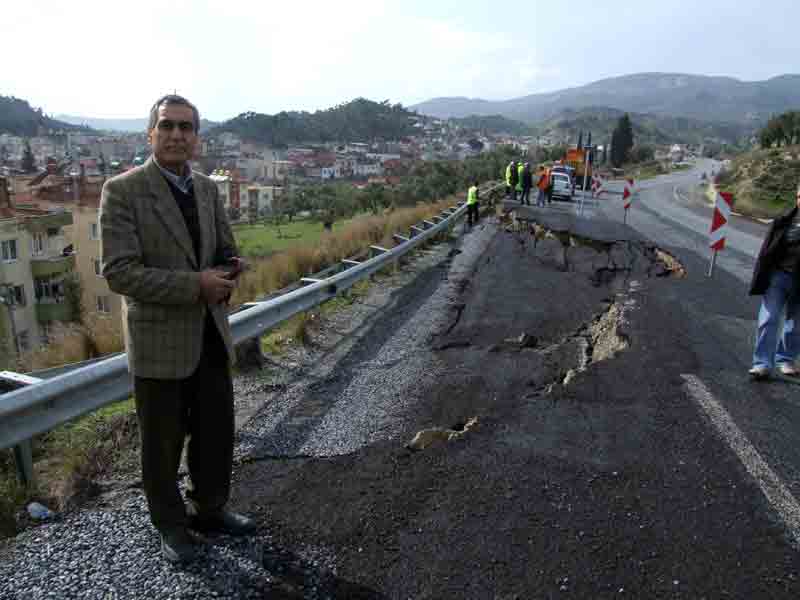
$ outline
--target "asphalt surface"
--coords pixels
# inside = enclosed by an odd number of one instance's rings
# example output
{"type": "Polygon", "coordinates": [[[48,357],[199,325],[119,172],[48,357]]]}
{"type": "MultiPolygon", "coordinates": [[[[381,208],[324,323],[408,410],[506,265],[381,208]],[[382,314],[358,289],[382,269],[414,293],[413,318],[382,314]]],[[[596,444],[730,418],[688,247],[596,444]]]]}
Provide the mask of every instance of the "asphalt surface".
{"type": "Polygon", "coordinates": [[[294,357],[291,372],[269,374],[281,384],[263,392],[264,405],[240,431],[233,507],[258,517],[260,535],[247,542],[211,541],[208,561],[172,576],[182,584],[170,587],[142,513],[140,494],[106,508],[30,532],[0,550],[0,598],[40,598],[55,590],[72,591],[55,597],[239,597],[312,598],[796,598],[800,592],[800,472],[799,387],[781,380],[755,385],[747,380],[757,302],[745,294],[764,225],[736,220],[713,277],[707,278],[709,206],[691,204],[674,192],[699,180],[697,171],[644,182],[624,226],[621,196],[612,194],[586,205],[557,203],[543,209],[505,206],[505,217],[488,217],[457,241],[428,252],[414,274],[382,301],[372,297],[338,314],[336,328],[351,327],[306,357],[294,357]],[[70,531],[85,531],[87,521],[103,521],[110,551],[101,561],[133,553],[142,570],[157,573],[158,588],[133,575],[116,584],[81,572],[81,560],[98,562],[97,550],[70,547],[70,531]],[[71,548],[71,572],[89,584],[59,584],[56,578],[66,546],[71,548]],[[421,430],[433,441],[426,449],[412,452],[405,444],[421,430]],[[367,317],[358,312],[373,301],[378,308],[367,317]],[[128,537],[114,536],[115,518],[128,537]]]}

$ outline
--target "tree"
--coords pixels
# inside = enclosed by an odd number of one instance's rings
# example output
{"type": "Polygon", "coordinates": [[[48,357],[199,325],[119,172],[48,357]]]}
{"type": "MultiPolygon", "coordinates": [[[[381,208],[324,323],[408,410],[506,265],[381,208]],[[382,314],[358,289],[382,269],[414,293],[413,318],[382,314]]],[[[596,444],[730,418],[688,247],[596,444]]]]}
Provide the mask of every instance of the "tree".
{"type": "Polygon", "coordinates": [[[21,168],[24,173],[35,173],[37,169],[36,168],[36,161],[31,149],[29,141],[26,140],[22,158],[21,163],[21,168]]]}
{"type": "Polygon", "coordinates": [[[775,145],[782,146],[800,143],[800,111],[789,111],[780,115],[772,117],[764,128],[759,133],[759,142],[763,148],[769,148],[775,145]]]}
{"type": "Polygon", "coordinates": [[[612,134],[611,161],[613,166],[617,168],[621,167],[629,158],[630,151],[634,145],[633,130],[629,116],[626,112],[619,120],[612,134]]]}
{"type": "Polygon", "coordinates": [[[640,163],[653,161],[655,157],[655,150],[652,146],[644,144],[639,144],[634,147],[630,153],[630,160],[635,163],[640,163]]]}

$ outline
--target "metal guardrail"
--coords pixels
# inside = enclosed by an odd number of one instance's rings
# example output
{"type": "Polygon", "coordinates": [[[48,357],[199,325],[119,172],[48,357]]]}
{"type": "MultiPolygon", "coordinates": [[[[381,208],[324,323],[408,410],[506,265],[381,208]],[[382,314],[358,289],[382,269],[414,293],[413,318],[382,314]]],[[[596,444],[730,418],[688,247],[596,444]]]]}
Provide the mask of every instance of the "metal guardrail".
{"type": "MultiPolygon", "coordinates": [[[[9,381],[10,374],[3,374],[10,387],[20,387],[0,396],[0,450],[15,446],[30,454],[29,439],[104,406],[131,397],[132,383],[129,375],[127,354],[121,354],[45,378],[41,376],[29,381],[9,381]]],[[[246,305],[245,309],[228,316],[235,345],[260,335],[273,326],[291,317],[321,304],[395,262],[406,254],[432,238],[448,230],[466,211],[466,203],[460,202],[456,206],[442,212],[438,223],[427,221],[418,226],[412,226],[409,237],[395,235],[396,246],[390,249],[372,246],[370,251],[374,256],[362,262],[351,260],[341,261],[342,271],[319,281],[311,281],[305,286],[275,298],[246,305]]],[[[501,186],[494,183],[482,192],[486,195],[501,186]]],[[[32,473],[21,474],[23,479],[32,479],[32,473]]]]}

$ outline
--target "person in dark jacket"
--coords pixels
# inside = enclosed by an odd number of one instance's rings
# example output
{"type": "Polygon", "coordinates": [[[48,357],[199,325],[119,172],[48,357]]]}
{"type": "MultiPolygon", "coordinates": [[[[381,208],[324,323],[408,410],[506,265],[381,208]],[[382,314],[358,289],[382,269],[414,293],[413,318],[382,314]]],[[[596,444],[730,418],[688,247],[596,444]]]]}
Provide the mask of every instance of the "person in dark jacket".
{"type": "Polygon", "coordinates": [[[520,203],[530,205],[530,192],[533,185],[532,174],[530,167],[530,163],[525,162],[522,174],[522,192],[520,200],[520,203]]]}
{"type": "Polygon", "coordinates": [[[794,363],[800,353],[800,295],[800,209],[800,188],[798,188],[796,206],[774,219],[763,242],[755,265],[749,295],[763,295],[758,317],[755,346],[752,367],[749,372],[754,380],[768,379],[774,366],[781,375],[797,377],[800,373],[794,363]],[[786,312],[783,329],[778,340],[778,328],[784,308],[786,312]]]}

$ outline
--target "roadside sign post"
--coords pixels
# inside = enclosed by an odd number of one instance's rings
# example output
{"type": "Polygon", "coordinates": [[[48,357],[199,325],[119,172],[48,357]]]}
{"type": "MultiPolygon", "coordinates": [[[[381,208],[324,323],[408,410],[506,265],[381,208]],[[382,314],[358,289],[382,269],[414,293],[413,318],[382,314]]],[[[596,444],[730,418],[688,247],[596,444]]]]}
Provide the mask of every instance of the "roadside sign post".
{"type": "Polygon", "coordinates": [[[589,165],[589,155],[590,151],[587,147],[584,150],[584,171],[583,182],[581,188],[581,194],[580,213],[582,216],[583,212],[586,192],[587,190],[587,181],[589,165]]]}
{"type": "Polygon", "coordinates": [[[632,179],[627,179],[626,182],[623,193],[624,209],[624,215],[623,224],[627,224],[627,215],[632,203],[634,196],[634,191],[635,181],[632,179]]]}
{"type": "Polygon", "coordinates": [[[731,193],[717,191],[710,232],[709,236],[710,246],[712,252],[707,277],[712,277],[716,262],[718,252],[725,248],[727,223],[730,219],[733,201],[733,197],[731,193]]]}

